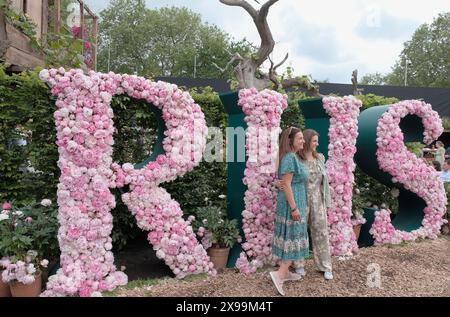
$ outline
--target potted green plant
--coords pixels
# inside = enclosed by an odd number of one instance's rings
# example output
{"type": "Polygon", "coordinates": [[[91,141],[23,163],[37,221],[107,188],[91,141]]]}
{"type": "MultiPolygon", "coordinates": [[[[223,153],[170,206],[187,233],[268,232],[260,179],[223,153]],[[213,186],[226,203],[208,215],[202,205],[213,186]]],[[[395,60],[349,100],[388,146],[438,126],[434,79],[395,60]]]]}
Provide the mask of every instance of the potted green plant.
{"type": "Polygon", "coordinates": [[[231,220],[227,218],[226,214],[221,207],[216,206],[209,204],[208,206],[196,208],[195,216],[191,216],[193,229],[196,233],[207,252],[215,268],[219,271],[225,268],[227,263],[230,250],[236,243],[241,241],[241,237],[238,228],[236,219],[231,220]]]}
{"type": "Polygon", "coordinates": [[[46,248],[54,248],[54,241],[57,239],[55,229],[51,222],[52,219],[48,219],[44,209],[50,208],[51,202],[47,200],[43,200],[43,205],[35,204],[18,208],[13,204],[12,205],[7,204],[0,214],[0,250],[1,258],[0,265],[2,272],[1,278],[4,283],[8,283],[13,297],[36,297],[41,293],[42,283],[42,272],[48,265],[49,261],[45,258],[46,248]],[[48,244],[53,241],[52,245],[48,244]]]}

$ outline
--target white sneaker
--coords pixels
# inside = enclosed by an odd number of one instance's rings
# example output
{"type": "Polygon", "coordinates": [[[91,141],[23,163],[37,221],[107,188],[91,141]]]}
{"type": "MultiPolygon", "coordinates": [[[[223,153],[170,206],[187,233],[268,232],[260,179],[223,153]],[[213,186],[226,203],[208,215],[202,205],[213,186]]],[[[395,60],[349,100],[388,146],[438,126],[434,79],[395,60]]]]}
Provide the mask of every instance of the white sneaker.
{"type": "Polygon", "coordinates": [[[280,295],[285,296],[285,293],[283,289],[283,281],[280,280],[276,271],[273,271],[269,273],[274,284],[277,290],[280,294],[280,295]]]}
{"type": "Polygon", "coordinates": [[[286,281],[297,281],[301,279],[302,279],[302,275],[296,273],[288,272],[288,276],[283,280],[286,281]]]}
{"type": "Polygon", "coordinates": [[[306,276],[306,272],[304,268],[305,267],[300,267],[302,268],[298,268],[295,270],[297,274],[298,274],[303,277],[306,276]]]}
{"type": "Polygon", "coordinates": [[[324,273],[324,278],[327,280],[331,280],[333,279],[333,275],[332,272],[328,271],[324,273]]]}

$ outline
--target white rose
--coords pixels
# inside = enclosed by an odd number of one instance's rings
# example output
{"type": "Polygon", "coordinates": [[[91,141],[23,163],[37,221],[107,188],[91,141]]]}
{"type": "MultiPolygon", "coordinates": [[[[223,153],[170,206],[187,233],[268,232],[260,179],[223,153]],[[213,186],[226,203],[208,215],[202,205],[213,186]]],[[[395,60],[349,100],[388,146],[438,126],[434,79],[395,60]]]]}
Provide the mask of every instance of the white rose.
{"type": "Polygon", "coordinates": [[[52,201],[48,199],[44,199],[41,201],[41,205],[45,207],[51,206],[52,202],[52,201]]]}
{"type": "Polygon", "coordinates": [[[23,212],[21,211],[16,211],[12,213],[14,214],[12,215],[17,215],[18,217],[22,217],[23,216],[23,212]]]}

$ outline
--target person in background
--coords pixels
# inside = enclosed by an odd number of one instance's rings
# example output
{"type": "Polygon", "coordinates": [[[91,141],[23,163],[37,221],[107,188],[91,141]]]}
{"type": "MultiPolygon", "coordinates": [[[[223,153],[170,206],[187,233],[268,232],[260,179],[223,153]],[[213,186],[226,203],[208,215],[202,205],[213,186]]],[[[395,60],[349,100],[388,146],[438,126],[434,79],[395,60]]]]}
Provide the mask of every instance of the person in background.
{"type": "Polygon", "coordinates": [[[443,142],[439,141],[437,141],[436,144],[437,147],[435,153],[435,161],[437,161],[443,166],[445,158],[445,150],[443,142]]]}
{"type": "Polygon", "coordinates": [[[436,171],[440,172],[442,171],[441,164],[441,163],[437,161],[433,161],[432,163],[434,168],[435,168],[436,171]]]}
{"type": "Polygon", "coordinates": [[[444,183],[449,182],[450,182],[450,160],[446,160],[444,163],[443,167],[443,171],[441,171],[440,179],[441,177],[441,179],[444,183]]]}
{"type": "Polygon", "coordinates": [[[450,158],[450,148],[449,146],[446,150],[445,155],[446,160],[448,158],[450,158]]]}

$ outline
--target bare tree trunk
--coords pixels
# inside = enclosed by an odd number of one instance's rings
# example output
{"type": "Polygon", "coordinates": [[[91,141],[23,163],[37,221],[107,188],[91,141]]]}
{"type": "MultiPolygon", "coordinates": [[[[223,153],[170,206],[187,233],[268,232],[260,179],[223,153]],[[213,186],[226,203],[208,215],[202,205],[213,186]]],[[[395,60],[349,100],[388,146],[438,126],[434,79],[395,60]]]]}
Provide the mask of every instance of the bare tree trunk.
{"type": "Polygon", "coordinates": [[[242,57],[237,53],[231,54],[231,59],[227,66],[223,69],[214,64],[218,68],[224,72],[230,66],[238,62],[234,67],[234,72],[239,84],[239,89],[250,88],[255,88],[259,90],[270,88],[277,90],[280,86],[284,88],[295,87],[303,88],[316,95],[319,94],[317,87],[310,83],[308,79],[304,77],[299,77],[285,80],[281,83],[275,70],[287,60],[288,54],[282,62],[276,65],[271,60],[271,67],[268,74],[264,74],[260,70],[261,65],[268,60],[275,46],[275,42],[267,20],[270,7],[280,0],[269,0],[263,4],[259,10],[257,10],[245,0],[218,0],[222,3],[229,6],[235,6],[243,8],[252,17],[258,32],[261,39],[261,43],[257,53],[249,57],[242,57]]]}

